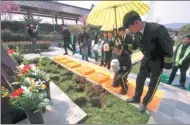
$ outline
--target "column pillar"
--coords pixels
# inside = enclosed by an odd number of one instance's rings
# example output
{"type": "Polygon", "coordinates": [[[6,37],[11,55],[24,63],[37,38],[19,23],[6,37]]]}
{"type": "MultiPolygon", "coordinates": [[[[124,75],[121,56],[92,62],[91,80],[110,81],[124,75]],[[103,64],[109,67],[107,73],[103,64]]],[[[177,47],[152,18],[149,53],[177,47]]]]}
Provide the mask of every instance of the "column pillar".
{"type": "Polygon", "coordinates": [[[62,24],[64,24],[64,19],[62,15],[62,24]]]}
{"type": "Polygon", "coordinates": [[[55,20],[57,26],[57,16],[55,14],[55,20]]]}
{"type": "Polygon", "coordinates": [[[76,26],[78,23],[78,18],[76,18],[76,21],[75,19],[76,22],[76,26]]]}

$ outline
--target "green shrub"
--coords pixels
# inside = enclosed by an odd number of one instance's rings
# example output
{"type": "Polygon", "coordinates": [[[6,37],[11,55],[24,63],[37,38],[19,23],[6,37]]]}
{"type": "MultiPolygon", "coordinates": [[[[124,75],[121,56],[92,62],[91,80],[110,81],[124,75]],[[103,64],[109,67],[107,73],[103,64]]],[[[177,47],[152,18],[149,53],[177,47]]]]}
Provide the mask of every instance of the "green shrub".
{"type": "Polygon", "coordinates": [[[1,32],[1,37],[2,41],[6,42],[15,41],[25,41],[29,39],[27,35],[25,34],[13,34],[12,31],[11,31],[7,29],[3,30],[1,32]]]}
{"type": "MultiPolygon", "coordinates": [[[[29,42],[8,42],[2,43],[10,49],[16,49],[17,46],[18,48],[21,52],[22,53],[32,53],[33,52],[32,47],[32,42],[28,41],[29,42]]],[[[41,51],[47,51],[49,47],[51,42],[49,41],[37,41],[37,48],[41,51]]]]}
{"type": "Polygon", "coordinates": [[[39,34],[38,37],[39,40],[47,40],[54,41],[61,40],[61,35],[54,35],[50,34],[50,35],[43,34],[39,34]]]}

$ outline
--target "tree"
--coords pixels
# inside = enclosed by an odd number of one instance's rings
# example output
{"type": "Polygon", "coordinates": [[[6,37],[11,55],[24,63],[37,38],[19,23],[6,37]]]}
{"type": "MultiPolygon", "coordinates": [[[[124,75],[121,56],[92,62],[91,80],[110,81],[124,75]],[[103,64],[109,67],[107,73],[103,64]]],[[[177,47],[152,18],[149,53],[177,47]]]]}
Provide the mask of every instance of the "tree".
{"type": "MultiPolygon", "coordinates": [[[[31,22],[34,24],[37,24],[41,22],[43,20],[39,17],[37,17],[35,18],[33,17],[31,22]]],[[[20,18],[21,21],[30,22],[27,15],[24,15],[23,18],[20,18]]]]}
{"type": "Polygon", "coordinates": [[[15,11],[19,11],[20,10],[20,6],[13,1],[1,1],[0,8],[0,12],[2,20],[11,20],[13,16],[11,13],[15,11]]]}
{"type": "Polygon", "coordinates": [[[79,20],[82,24],[86,26],[86,23],[87,15],[81,15],[79,18],[79,20]]]}
{"type": "Polygon", "coordinates": [[[190,32],[190,24],[188,24],[184,26],[181,28],[182,33],[183,32],[190,32]]]}

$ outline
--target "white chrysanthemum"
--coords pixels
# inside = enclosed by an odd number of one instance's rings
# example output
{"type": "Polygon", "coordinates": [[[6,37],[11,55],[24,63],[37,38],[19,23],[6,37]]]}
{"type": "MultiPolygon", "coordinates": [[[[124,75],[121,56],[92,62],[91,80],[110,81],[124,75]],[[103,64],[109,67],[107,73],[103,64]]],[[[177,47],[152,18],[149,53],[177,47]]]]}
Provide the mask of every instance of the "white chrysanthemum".
{"type": "Polygon", "coordinates": [[[20,87],[24,90],[24,93],[30,93],[29,89],[27,87],[23,86],[20,87]]]}
{"type": "Polygon", "coordinates": [[[23,69],[25,65],[23,64],[22,63],[19,67],[21,68],[19,69],[23,69]]]}
{"type": "Polygon", "coordinates": [[[35,64],[30,64],[31,68],[32,71],[36,71],[37,69],[35,64]]]}

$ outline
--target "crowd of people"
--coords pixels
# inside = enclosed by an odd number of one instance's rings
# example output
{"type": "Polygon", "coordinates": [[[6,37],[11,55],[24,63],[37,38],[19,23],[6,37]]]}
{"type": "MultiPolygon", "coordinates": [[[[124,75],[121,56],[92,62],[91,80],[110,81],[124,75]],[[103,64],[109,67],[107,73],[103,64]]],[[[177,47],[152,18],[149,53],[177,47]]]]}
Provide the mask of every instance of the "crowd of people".
{"type": "MultiPolygon", "coordinates": [[[[111,67],[111,60],[117,59],[119,63],[119,69],[115,71],[115,74],[113,82],[113,86],[116,87],[120,84],[122,88],[122,94],[126,94],[128,88],[126,83],[129,72],[130,73],[132,65],[131,56],[133,50],[140,49],[144,56],[142,60],[139,72],[137,76],[136,83],[136,87],[135,94],[132,98],[125,100],[129,103],[140,103],[141,98],[146,78],[149,77],[150,81],[148,87],[149,87],[148,91],[141,104],[139,108],[139,112],[144,112],[148,104],[152,99],[157,89],[163,69],[172,69],[171,75],[169,79],[169,84],[171,84],[173,80],[178,69],[180,69],[181,75],[180,84],[182,89],[185,89],[186,73],[189,67],[190,63],[190,35],[186,35],[175,51],[175,54],[173,51],[174,40],[170,36],[167,30],[164,26],[160,24],[143,21],[137,12],[131,11],[124,16],[123,23],[123,27],[119,27],[118,29],[113,29],[113,31],[104,31],[102,39],[97,33],[93,38],[89,35],[87,29],[84,29],[83,32],[79,33],[77,37],[69,31],[66,25],[62,25],[61,29],[61,33],[63,41],[63,46],[65,50],[64,56],[68,54],[67,49],[70,49],[75,55],[76,51],[76,44],[78,43],[83,60],[89,61],[88,57],[91,57],[91,50],[93,50],[95,57],[95,61],[97,61],[98,63],[99,55],[101,55],[100,65],[108,68],[109,70],[111,67]]],[[[31,39],[34,50],[36,46],[35,40],[32,36],[33,36],[29,26],[28,33],[31,35],[31,39]]]]}

